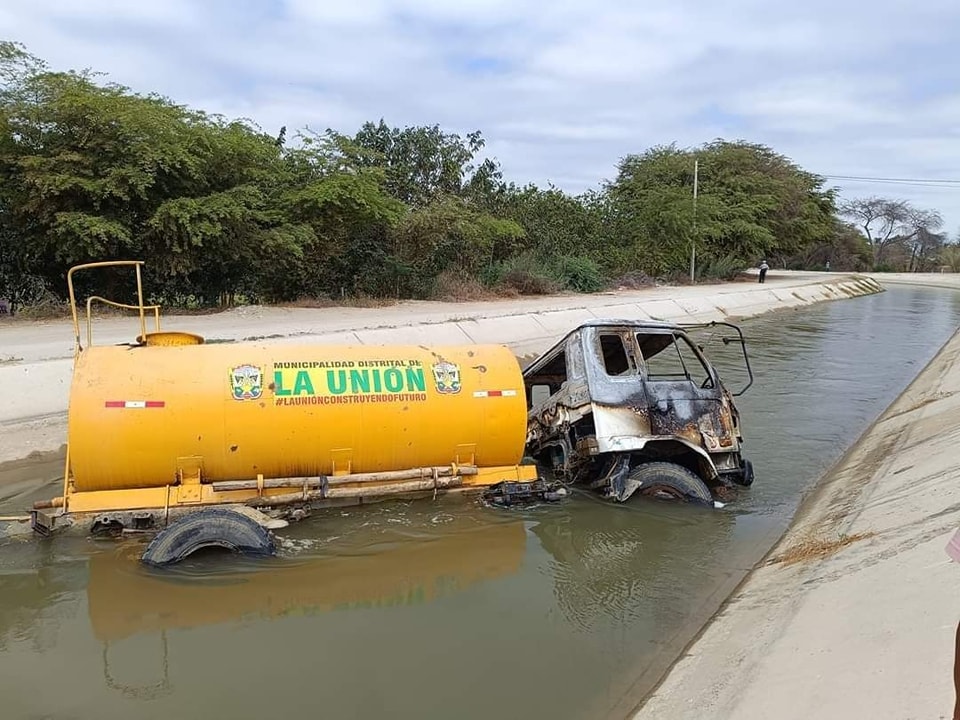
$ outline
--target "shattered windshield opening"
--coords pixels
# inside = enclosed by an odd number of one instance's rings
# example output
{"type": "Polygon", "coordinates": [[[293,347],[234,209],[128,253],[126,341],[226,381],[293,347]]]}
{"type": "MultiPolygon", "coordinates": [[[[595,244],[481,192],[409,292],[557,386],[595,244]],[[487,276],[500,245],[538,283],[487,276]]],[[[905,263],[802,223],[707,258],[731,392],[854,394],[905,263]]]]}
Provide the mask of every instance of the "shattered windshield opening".
{"type": "Polygon", "coordinates": [[[655,334],[638,334],[637,340],[646,368],[648,381],[690,380],[702,388],[712,387],[713,383],[706,367],[686,338],[669,333],[655,334]]]}

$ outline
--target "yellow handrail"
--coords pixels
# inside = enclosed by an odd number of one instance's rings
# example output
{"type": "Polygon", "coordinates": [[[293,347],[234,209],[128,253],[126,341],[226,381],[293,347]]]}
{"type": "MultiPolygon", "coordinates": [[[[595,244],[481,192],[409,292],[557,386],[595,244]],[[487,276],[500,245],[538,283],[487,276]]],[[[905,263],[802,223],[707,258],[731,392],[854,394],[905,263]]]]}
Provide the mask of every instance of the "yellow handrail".
{"type": "MultiPolygon", "coordinates": [[[[83,264],[70,268],[67,273],[67,280],[72,319],[74,328],[75,346],[75,357],[82,349],[80,338],[80,330],[73,281],[73,274],[78,271],[97,268],[112,267],[135,267],[138,304],[135,309],[139,310],[140,328],[141,328],[140,337],[146,338],[145,308],[143,298],[141,267],[145,261],[133,260],[120,260],[118,261],[106,261],[83,264]]],[[[89,319],[89,304],[88,306],[88,321],[89,319]]]]}
{"type": "Polygon", "coordinates": [[[155,319],[155,331],[159,333],[161,329],[160,316],[160,305],[137,306],[117,302],[98,296],[90,296],[87,300],[86,313],[87,341],[88,347],[92,345],[92,303],[96,301],[116,308],[134,310],[153,311],[155,319]]]}

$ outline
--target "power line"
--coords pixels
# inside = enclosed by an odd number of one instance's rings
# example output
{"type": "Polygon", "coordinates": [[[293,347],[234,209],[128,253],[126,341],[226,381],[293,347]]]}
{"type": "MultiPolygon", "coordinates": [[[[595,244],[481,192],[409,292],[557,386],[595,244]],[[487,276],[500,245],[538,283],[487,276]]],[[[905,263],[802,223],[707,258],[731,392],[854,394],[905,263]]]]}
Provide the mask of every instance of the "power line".
{"type": "Polygon", "coordinates": [[[937,182],[960,183],[960,179],[929,179],[907,178],[896,178],[868,176],[834,175],[825,175],[824,177],[836,179],[861,180],[867,181],[898,182],[937,182]]]}
{"type": "Polygon", "coordinates": [[[908,178],[882,177],[862,176],[840,175],[822,175],[825,179],[861,183],[869,183],[899,185],[910,185],[922,187],[928,187],[953,188],[960,187],[960,179],[930,179],[908,178]]]}

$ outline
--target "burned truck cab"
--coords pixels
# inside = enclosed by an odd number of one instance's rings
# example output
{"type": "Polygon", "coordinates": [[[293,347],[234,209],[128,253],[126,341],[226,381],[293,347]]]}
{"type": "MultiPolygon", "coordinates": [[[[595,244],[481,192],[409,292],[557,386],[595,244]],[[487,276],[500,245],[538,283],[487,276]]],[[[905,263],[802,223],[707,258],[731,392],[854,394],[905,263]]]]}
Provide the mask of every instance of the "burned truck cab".
{"type": "Polygon", "coordinates": [[[732,394],[687,330],[699,326],[726,333],[723,343],[739,343],[748,376],[751,372],[741,329],[726,322],[690,327],[652,321],[609,320],[586,323],[570,333],[523,371],[528,405],[527,452],[562,481],[588,486],[620,502],[637,493],[661,498],[712,501],[729,498],[732,484],[749,485],[753,479],[752,465],[743,457],[740,418],[732,394]]]}

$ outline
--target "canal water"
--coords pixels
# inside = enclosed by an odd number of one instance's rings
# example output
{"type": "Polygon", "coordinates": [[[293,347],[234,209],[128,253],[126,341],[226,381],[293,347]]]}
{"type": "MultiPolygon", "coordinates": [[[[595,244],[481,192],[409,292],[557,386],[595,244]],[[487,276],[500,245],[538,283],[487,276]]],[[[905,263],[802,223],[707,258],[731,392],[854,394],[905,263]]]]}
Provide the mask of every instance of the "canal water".
{"type": "MultiPolygon", "coordinates": [[[[0,694],[3,718],[105,720],[310,717],[403,719],[517,717],[585,718],[626,717],[712,613],[777,538],[814,482],[910,382],[960,324],[960,294],[941,290],[896,287],[882,294],[767,315],[744,323],[757,382],[740,401],[748,453],[755,463],[757,482],[734,503],[719,511],[638,501],[617,507],[579,493],[567,502],[521,511],[494,511],[462,498],[330,511],[286,530],[282,556],[267,562],[201,556],[166,574],[150,573],[136,563],[138,544],[70,538],[5,542],[0,548],[0,694]]],[[[55,494],[61,458],[5,468],[0,479],[0,515],[18,511],[34,499],[55,494]]],[[[734,386],[739,380],[731,347],[703,338],[734,386]]]]}

